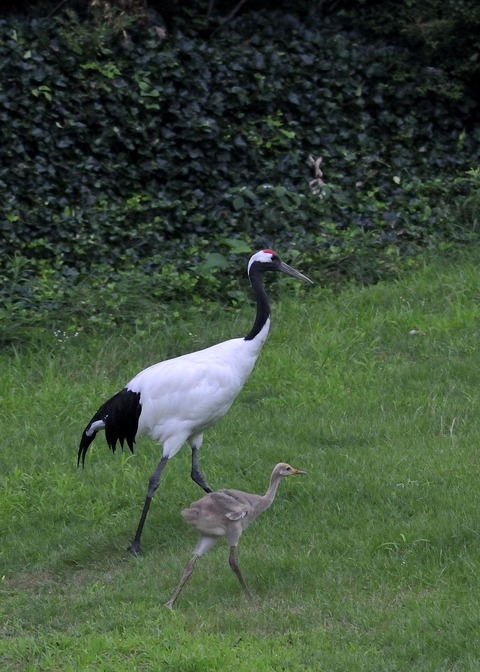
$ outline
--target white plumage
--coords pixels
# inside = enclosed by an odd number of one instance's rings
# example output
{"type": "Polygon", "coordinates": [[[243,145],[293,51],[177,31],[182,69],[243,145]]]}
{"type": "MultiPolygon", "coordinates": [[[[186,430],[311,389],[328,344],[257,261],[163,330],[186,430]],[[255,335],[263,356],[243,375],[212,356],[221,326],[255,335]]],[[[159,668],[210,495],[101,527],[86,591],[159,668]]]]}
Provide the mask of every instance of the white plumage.
{"type": "Polygon", "coordinates": [[[226,414],[252,370],[268,331],[268,322],[264,328],[265,338],[248,341],[241,339],[232,339],[207,348],[156,364],[142,371],[126,385],[126,389],[140,393],[143,400],[137,435],[146,433],[163,445],[165,457],[173,457],[188,440],[195,440],[198,449],[202,440],[198,435],[226,414]]]}
{"type": "Polygon", "coordinates": [[[125,441],[133,453],[134,443],[141,434],[147,434],[163,446],[162,457],[150,480],[142,513],[134,540],[129,549],[134,554],[140,554],[140,539],[153,495],[158,487],[161,474],[166,463],[187,441],[192,449],[192,479],[207,492],[211,492],[200,469],[198,455],[205,430],[225,415],[245,383],[267,338],[270,326],[270,306],[260,277],[266,271],[278,271],[309,282],[308,278],[286,264],[271,250],[262,250],[251,257],[248,264],[248,275],[255,294],[257,306],[255,322],[246,337],[231,339],[213,346],[152,365],[139,373],[118,393],[102,405],[84,430],[78,452],[78,462],[84,464],[86,453],[97,432],[104,428],[108,445],[114,452],[118,441],[122,447],[125,441]]]}

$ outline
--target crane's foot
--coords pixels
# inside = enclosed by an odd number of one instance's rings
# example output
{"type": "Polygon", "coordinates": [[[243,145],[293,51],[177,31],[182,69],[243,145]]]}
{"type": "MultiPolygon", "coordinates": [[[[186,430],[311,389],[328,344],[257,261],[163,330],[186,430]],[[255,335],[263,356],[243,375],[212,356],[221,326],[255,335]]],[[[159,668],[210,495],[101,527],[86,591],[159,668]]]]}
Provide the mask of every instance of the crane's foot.
{"type": "Polygon", "coordinates": [[[138,541],[134,541],[127,549],[130,553],[136,557],[140,557],[144,555],[140,548],[140,542],[138,541]]]}

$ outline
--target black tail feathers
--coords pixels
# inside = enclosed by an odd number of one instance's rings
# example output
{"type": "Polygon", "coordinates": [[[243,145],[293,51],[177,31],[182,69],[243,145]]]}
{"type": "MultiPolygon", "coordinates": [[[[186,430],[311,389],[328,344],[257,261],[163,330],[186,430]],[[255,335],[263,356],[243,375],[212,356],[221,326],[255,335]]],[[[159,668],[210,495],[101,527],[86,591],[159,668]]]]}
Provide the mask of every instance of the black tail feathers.
{"type": "Polygon", "coordinates": [[[96,432],[93,432],[89,437],[87,434],[88,429],[91,423],[89,424],[83,433],[81,439],[78,452],[77,461],[77,468],[82,462],[82,467],[84,467],[85,459],[86,454],[91,443],[96,437],[96,432]]]}
{"type": "Polygon", "coordinates": [[[96,437],[97,431],[104,428],[107,442],[112,451],[115,452],[117,440],[123,449],[125,440],[132,453],[134,448],[136,434],[138,429],[138,422],[141,411],[140,394],[125,388],[105,402],[89,422],[82,435],[78,451],[77,466],[84,465],[86,454],[90,445],[96,437]]]}

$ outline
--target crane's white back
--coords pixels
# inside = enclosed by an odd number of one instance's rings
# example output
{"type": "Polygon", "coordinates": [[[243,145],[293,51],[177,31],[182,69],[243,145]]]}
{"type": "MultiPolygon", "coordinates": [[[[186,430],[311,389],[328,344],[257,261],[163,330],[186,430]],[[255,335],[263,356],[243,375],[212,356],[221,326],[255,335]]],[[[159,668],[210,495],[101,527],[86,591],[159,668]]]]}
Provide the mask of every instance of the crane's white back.
{"type": "MultiPolygon", "coordinates": [[[[125,387],[128,391],[141,393],[142,408],[136,438],[145,432],[164,446],[164,455],[172,457],[191,436],[200,434],[226,414],[251,372],[262,346],[261,338],[251,342],[241,338],[228,340],[210,347],[155,364],[136,375],[125,387]]],[[[263,329],[263,341],[267,338],[270,321],[268,320],[263,329]]]]}

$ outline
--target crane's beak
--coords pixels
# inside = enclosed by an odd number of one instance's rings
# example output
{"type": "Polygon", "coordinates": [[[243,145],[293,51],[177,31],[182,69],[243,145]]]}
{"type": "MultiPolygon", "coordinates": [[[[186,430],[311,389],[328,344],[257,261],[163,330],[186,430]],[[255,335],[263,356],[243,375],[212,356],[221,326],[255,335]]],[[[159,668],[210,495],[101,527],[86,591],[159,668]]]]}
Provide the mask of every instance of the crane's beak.
{"type": "Polygon", "coordinates": [[[293,277],[313,284],[313,281],[309,278],[295,269],[291,267],[287,264],[281,261],[279,267],[278,265],[278,270],[284,273],[293,277]]]}
{"type": "Polygon", "coordinates": [[[292,475],[306,475],[307,472],[302,470],[294,469],[292,471],[292,475]]]}

